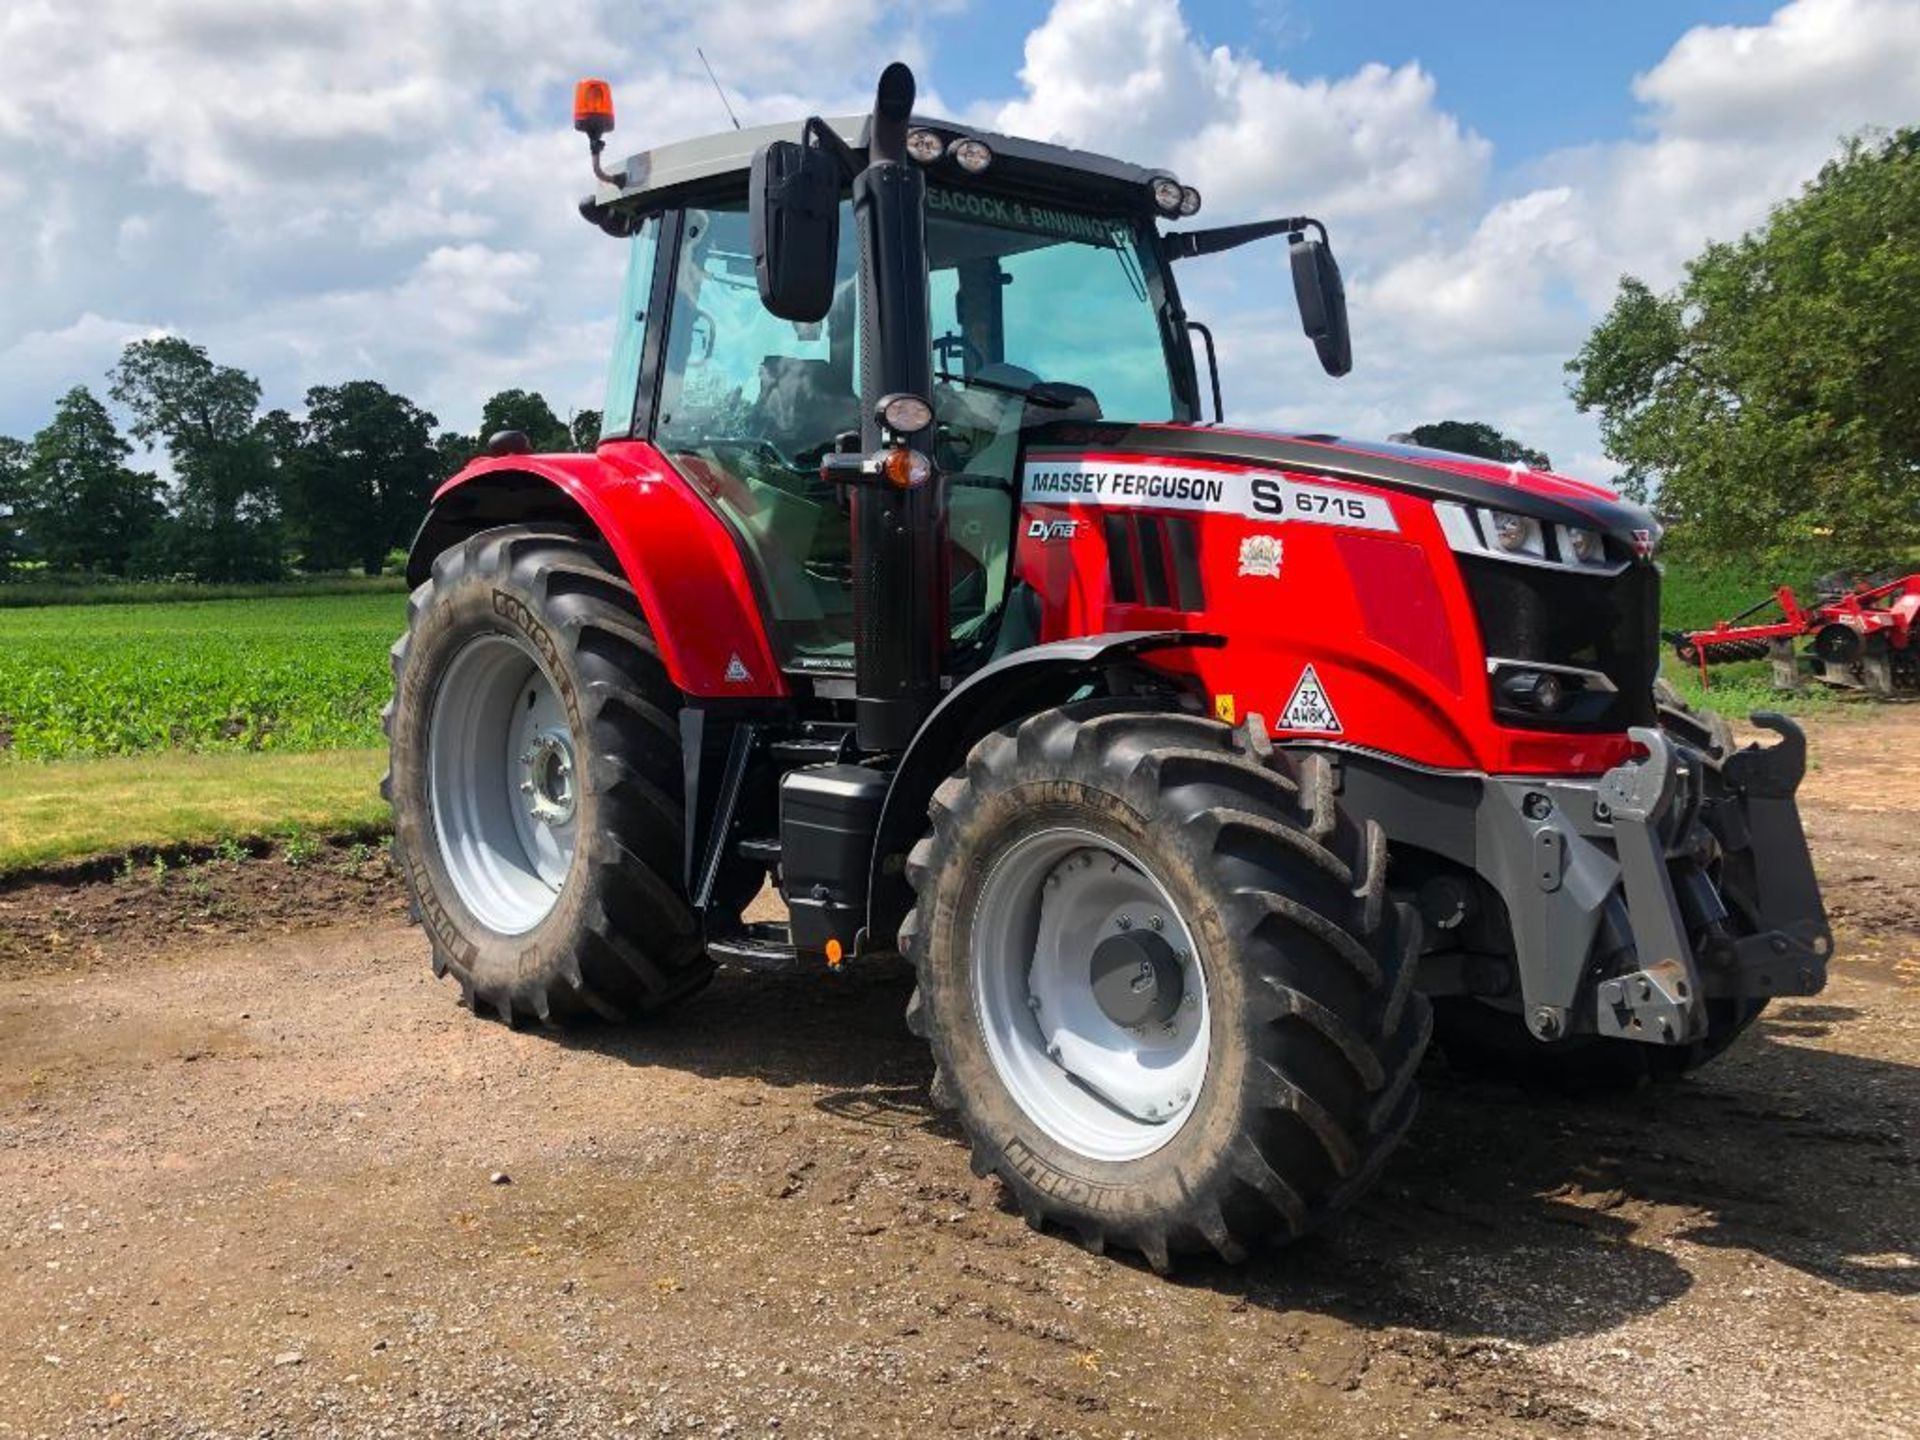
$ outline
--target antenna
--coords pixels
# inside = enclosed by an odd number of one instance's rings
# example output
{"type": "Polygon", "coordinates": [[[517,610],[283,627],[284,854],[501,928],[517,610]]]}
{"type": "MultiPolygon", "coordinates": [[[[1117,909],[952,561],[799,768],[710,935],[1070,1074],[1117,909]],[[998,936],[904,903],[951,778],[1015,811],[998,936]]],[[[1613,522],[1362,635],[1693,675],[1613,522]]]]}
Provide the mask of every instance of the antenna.
{"type": "Polygon", "coordinates": [[[696,45],[696,53],[707,73],[735,130],[740,130],[742,127],[729,102],[724,91],[702,49],[696,45]]]}

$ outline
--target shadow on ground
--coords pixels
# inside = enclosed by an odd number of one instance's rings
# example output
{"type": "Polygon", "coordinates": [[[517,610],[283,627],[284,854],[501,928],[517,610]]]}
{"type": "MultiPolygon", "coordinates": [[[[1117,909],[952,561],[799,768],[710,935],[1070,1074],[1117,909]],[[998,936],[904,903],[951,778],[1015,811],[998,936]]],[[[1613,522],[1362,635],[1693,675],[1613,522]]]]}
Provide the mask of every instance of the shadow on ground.
{"type": "MultiPolygon", "coordinates": [[[[1372,1327],[1399,1326],[1532,1343],[1601,1332],[1679,1299],[1692,1286],[1688,1245],[1763,1256],[1850,1291],[1920,1294],[1920,1168],[1911,1139],[1920,1110],[1920,1068],[1813,1048],[1804,1041],[1841,1036],[1855,1013],[1839,1005],[1788,1005],[1765,1017],[1726,1057],[1694,1078],[1605,1100],[1572,1100],[1454,1076],[1435,1058],[1425,1069],[1423,1113],[1377,1189],[1329,1232],[1239,1268],[1190,1259],[1171,1283],[1207,1287],[1274,1311],[1316,1311],[1372,1327]]],[[[902,964],[878,964],[838,978],[793,970],[723,971],[709,990],[668,1019],[634,1028],[567,1032],[557,1042],[641,1065],[785,1086],[826,1087],[815,1107],[844,1121],[928,1131],[958,1144],[958,1130],[929,1105],[927,1050],[901,1023],[912,977],[902,964]]]]}

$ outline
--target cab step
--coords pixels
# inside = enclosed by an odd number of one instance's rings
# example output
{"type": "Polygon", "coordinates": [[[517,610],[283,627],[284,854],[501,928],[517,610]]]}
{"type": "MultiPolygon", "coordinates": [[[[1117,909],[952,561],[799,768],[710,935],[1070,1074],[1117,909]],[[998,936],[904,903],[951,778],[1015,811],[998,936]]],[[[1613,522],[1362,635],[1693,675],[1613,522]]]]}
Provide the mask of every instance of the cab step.
{"type": "Polygon", "coordinates": [[[737,854],[742,858],[771,867],[779,864],[782,854],[782,847],[778,837],[756,837],[740,840],[736,847],[737,854]]]}
{"type": "Polygon", "coordinates": [[[706,951],[716,963],[733,964],[749,970],[760,969],[790,970],[798,963],[798,955],[791,942],[789,927],[785,922],[752,922],[735,931],[709,938],[706,951]]]}

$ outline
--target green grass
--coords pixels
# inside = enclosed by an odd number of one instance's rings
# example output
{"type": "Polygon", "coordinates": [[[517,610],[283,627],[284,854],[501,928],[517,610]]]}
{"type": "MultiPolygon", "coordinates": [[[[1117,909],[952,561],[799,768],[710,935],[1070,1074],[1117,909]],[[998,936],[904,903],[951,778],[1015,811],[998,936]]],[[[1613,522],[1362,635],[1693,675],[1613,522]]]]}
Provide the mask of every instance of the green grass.
{"type": "Polygon", "coordinates": [[[0,873],[125,851],[309,833],[330,834],[374,829],[387,823],[387,807],[377,791],[386,753],[365,749],[294,755],[242,754],[170,754],[0,766],[0,873]]]}
{"type": "Polygon", "coordinates": [[[25,579],[0,583],[0,609],[103,604],[149,604],[232,599],[288,598],[336,595],[391,594],[407,590],[404,576],[341,574],[313,576],[289,581],[220,584],[189,581],[124,581],[81,579],[25,579]]]}
{"type": "Polygon", "coordinates": [[[0,610],[0,763],[175,750],[302,751],[380,745],[379,712],[391,689],[386,652],[405,624],[405,600],[397,593],[315,596],[303,592],[300,597],[0,610]]]}
{"type": "MultiPolygon", "coordinates": [[[[0,867],[41,864],[88,854],[270,834],[298,825],[322,832],[379,823],[379,713],[390,692],[387,649],[404,625],[405,600],[391,582],[355,580],[339,595],[313,581],[244,598],[179,600],[132,604],[0,608],[0,867]]],[[[1766,591],[1761,568],[1673,563],[1667,568],[1663,625],[1693,628],[1733,614],[1766,591]]],[[[1712,688],[1703,694],[1696,671],[1669,657],[1664,671],[1688,699],[1739,717],[1757,708],[1840,713],[1850,702],[1816,687],[1791,697],[1773,692],[1764,662],[1714,668],[1712,688]]]]}

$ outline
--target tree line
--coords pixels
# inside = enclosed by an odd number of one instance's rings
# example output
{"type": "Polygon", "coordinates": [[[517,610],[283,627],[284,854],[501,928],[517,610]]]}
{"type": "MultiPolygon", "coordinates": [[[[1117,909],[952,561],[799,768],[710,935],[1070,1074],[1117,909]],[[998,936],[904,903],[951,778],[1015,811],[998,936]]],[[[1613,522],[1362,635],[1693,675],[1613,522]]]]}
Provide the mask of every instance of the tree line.
{"type": "Polygon", "coordinates": [[[393,551],[408,546],[433,489],[479,451],[484,437],[500,430],[522,430],[539,452],[591,448],[598,440],[600,413],[586,410],[563,422],[536,391],[505,389],[485,402],[477,435],[442,429],[434,415],[377,381],[357,379],[307,390],[304,415],[262,407],[261,383],[243,370],[216,363],[202,346],[171,336],[132,342],[109,373],[107,394],[127,423],[87,386],[75,386],[60,399],[48,424],[27,441],[0,435],[0,579],[23,571],[119,578],[185,577],[212,582],[252,581],[354,569],[377,575],[393,551]],[[170,480],[133,464],[135,443],[164,451],[172,471],[170,480]]]}

